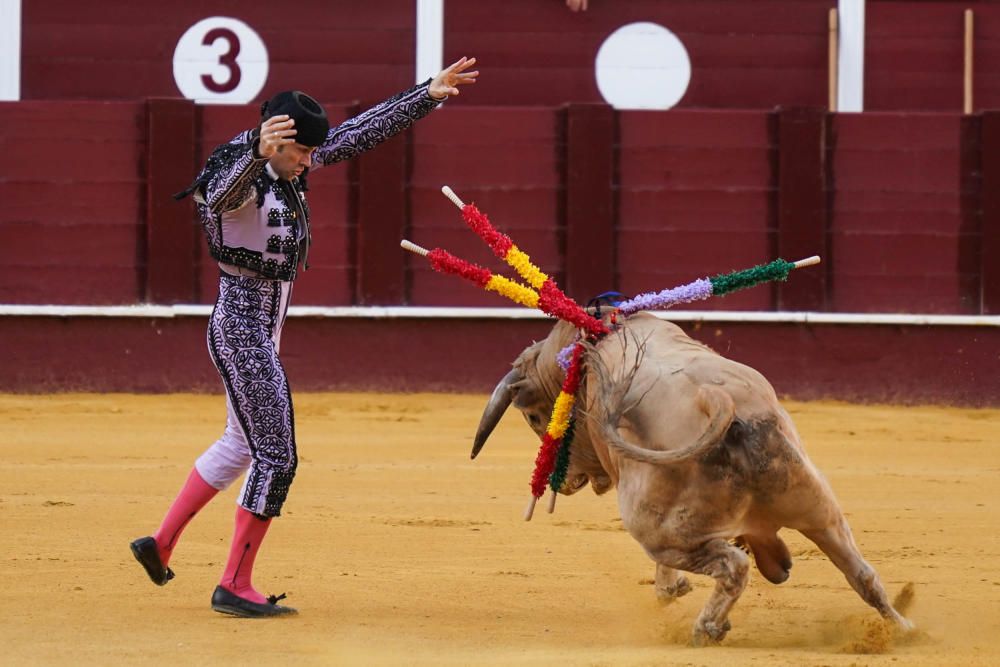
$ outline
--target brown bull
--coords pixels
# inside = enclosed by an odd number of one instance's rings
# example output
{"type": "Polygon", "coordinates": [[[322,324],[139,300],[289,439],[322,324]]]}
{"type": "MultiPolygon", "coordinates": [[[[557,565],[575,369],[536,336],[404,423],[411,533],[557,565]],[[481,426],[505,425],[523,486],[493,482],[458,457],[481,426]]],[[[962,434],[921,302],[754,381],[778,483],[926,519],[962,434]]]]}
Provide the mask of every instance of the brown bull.
{"type": "MultiPolygon", "coordinates": [[[[865,602],[906,630],[913,625],[893,608],[874,569],[863,558],[828,483],[807,457],[795,428],[766,379],[753,369],[725,358],[687,336],[679,327],[647,314],[637,314],[587,352],[585,377],[578,399],[578,419],[569,472],[560,493],[573,494],[589,482],[598,495],[615,486],[623,525],[656,563],[655,588],[662,600],[687,594],[691,585],[677,570],[711,576],[717,584],[693,627],[694,644],[721,640],[730,628],[729,613],[748,582],[750,558],[741,546],[749,549],[760,573],[774,584],[787,580],[792,563],[788,549],[777,533],[785,527],[800,531],[830,558],[865,602]]],[[[559,322],[548,337],[524,350],[494,391],[480,423],[473,450],[475,458],[510,403],[519,409],[537,435],[543,434],[564,374],[555,361],[557,353],[574,339],[572,326],[559,322]]]]}

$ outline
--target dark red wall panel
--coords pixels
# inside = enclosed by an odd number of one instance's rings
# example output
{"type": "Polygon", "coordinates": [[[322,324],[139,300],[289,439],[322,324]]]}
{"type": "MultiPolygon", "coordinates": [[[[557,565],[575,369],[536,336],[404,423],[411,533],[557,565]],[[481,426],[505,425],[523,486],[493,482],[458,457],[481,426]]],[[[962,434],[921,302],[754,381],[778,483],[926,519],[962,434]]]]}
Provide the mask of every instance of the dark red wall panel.
{"type": "MultiPolygon", "coordinates": [[[[699,278],[748,267],[773,259],[774,212],[773,207],[774,183],[772,168],[774,153],[767,112],[708,112],[680,110],[666,114],[654,112],[621,112],[620,117],[618,247],[619,289],[628,294],[667,289],[699,278]]],[[[770,309],[771,294],[767,288],[747,291],[687,306],[699,309],[770,309]]]]}
{"type": "Polygon", "coordinates": [[[407,232],[407,211],[408,207],[406,185],[408,154],[407,134],[386,140],[377,150],[368,152],[358,157],[360,184],[358,196],[358,218],[356,244],[357,274],[355,302],[361,305],[395,305],[405,301],[405,268],[400,256],[398,242],[407,232]]]}
{"type": "MultiPolygon", "coordinates": [[[[562,262],[559,234],[563,225],[560,209],[562,174],[560,160],[559,111],[547,108],[485,109],[447,107],[415,125],[412,136],[413,158],[410,185],[410,239],[426,248],[443,247],[458,256],[509,276],[516,274],[493,255],[483,242],[465,226],[459,210],[440,193],[441,186],[450,185],[465,203],[474,203],[500,230],[508,234],[539,268],[559,279],[562,262]]],[[[411,273],[410,303],[416,305],[462,305],[511,306],[508,300],[453,277],[435,274],[424,259],[406,257],[411,273]]]]}
{"type": "Polygon", "coordinates": [[[990,0],[928,1],[868,0],[866,17],[865,84],[865,110],[963,111],[964,11],[968,8],[974,11],[974,107],[978,110],[1000,106],[1000,6],[990,0]]]}
{"type": "Polygon", "coordinates": [[[145,184],[143,166],[145,106],[140,103],[60,103],[0,103],[0,151],[5,156],[0,172],[0,197],[6,203],[0,212],[0,243],[10,251],[0,266],[0,290],[6,303],[134,303],[141,298],[139,252],[141,246],[145,184]]]}
{"type": "Polygon", "coordinates": [[[566,213],[565,276],[563,289],[569,297],[583,303],[616,287],[617,239],[614,208],[617,126],[617,115],[608,105],[567,105],[565,113],[565,209],[566,213]]]}
{"type": "Polygon", "coordinates": [[[827,114],[822,108],[799,108],[782,109],[776,114],[778,149],[777,237],[776,254],[790,262],[817,255],[828,260],[824,263],[797,273],[791,280],[775,284],[772,288],[776,296],[776,308],[781,310],[822,311],[828,308],[829,265],[828,232],[826,145],[827,114]]]}
{"type": "Polygon", "coordinates": [[[833,158],[834,203],[831,224],[831,252],[833,260],[833,309],[838,311],[964,313],[978,313],[978,296],[969,291],[979,266],[962,262],[963,225],[962,204],[961,116],[957,114],[843,114],[833,120],[836,148],[833,158]]]}
{"type": "Polygon", "coordinates": [[[980,257],[981,275],[981,307],[983,314],[1000,314],[1000,111],[993,111],[983,114],[981,130],[981,156],[982,196],[980,201],[981,207],[981,253],[980,257]]]}
{"type": "Polygon", "coordinates": [[[148,99],[146,112],[147,122],[145,236],[145,245],[140,255],[145,264],[143,300],[152,303],[192,303],[198,295],[197,273],[193,270],[199,257],[200,236],[191,224],[186,210],[177,204],[172,195],[177,192],[176,182],[184,182],[197,167],[195,157],[195,106],[189,100],[171,99],[148,99]]]}

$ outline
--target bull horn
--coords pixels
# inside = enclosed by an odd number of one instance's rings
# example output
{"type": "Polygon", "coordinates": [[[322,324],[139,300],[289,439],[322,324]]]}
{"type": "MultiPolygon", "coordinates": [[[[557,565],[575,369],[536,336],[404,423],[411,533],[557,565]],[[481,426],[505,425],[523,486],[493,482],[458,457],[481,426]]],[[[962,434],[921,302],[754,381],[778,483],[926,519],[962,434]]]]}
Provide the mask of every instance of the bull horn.
{"type": "Polygon", "coordinates": [[[511,369],[500,381],[495,388],[483,413],[475,438],[470,458],[475,459],[485,444],[488,438],[509,406],[512,400],[511,385],[521,379],[520,374],[517,369],[511,369]]]}

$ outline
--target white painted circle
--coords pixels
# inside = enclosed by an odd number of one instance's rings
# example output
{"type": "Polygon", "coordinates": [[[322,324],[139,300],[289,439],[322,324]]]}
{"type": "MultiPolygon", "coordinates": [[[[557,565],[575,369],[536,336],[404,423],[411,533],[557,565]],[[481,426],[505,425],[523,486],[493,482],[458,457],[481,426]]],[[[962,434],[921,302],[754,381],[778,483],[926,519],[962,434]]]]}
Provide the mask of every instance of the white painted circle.
{"type": "Polygon", "coordinates": [[[595,71],[598,88],[606,101],[617,109],[670,109],[682,99],[690,82],[691,68],[689,57],[683,43],[667,28],[652,22],[638,22],[623,26],[610,35],[601,45],[596,58],[595,71]]]}
{"type": "Polygon", "coordinates": [[[237,104],[249,102],[261,91],[267,79],[269,64],[267,49],[259,35],[245,23],[235,18],[216,16],[201,20],[189,28],[178,41],[173,58],[173,71],[176,84],[183,96],[204,104],[216,103],[237,104]]]}

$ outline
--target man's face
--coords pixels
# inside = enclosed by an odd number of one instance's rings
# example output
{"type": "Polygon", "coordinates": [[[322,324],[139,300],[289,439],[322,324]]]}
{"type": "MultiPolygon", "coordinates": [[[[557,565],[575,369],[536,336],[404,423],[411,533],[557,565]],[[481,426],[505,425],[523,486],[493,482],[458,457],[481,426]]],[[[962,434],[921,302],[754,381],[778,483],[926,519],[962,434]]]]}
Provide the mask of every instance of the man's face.
{"type": "Polygon", "coordinates": [[[301,175],[303,171],[311,166],[313,153],[317,149],[297,143],[281,145],[270,159],[269,163],[281,180],[290,180],[294,177],[301,175]]]}

